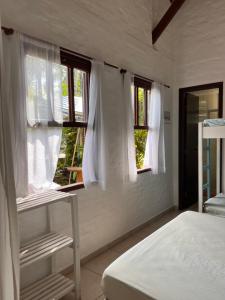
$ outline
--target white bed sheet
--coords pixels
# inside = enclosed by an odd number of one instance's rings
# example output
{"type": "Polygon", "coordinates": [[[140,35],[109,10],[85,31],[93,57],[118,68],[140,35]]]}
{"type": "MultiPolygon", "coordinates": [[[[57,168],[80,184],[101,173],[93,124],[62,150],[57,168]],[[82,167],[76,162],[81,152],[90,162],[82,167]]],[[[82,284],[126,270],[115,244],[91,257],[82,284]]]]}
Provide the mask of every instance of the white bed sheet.
{"type": "Polygon", "coordinates": [[[185,212],[158,230],[121,256],[106,269],[103,275],[102,283],[105,296],[110,300],[187,300],[225,300],[225,219],[214,216],[192,212],[185,212]]]}
{"type": "Polygon", "coordinates": [[[225,126],[225,119],[219,118],[217,119],[206,119],[203,121],[203,125],[207,127],[221,126],[225,126]]]}
{"type": "Polygon", "coordinates": [[[204,210],[205,212],[210,214],[213,215],[214,215],[225,218],[225,207],[221,206],[217,206],[209,205],[210,206],[205,206],[204,210]]]}
{"type": "Polygon", "coordinates": [[[225,195],[221,193],[222,194],[219,194],[214,197],[210,198],[206,201],[205,202],[204,204],[207,206],[214,206],[225,207],[225,195]]]}
{"type": "Polygon", "coordinates": [[[204,211],[208,213],[222,217],[225,217],[225,195],[221,193],[214,197],[207,200],[204,204],[204,211]]]}

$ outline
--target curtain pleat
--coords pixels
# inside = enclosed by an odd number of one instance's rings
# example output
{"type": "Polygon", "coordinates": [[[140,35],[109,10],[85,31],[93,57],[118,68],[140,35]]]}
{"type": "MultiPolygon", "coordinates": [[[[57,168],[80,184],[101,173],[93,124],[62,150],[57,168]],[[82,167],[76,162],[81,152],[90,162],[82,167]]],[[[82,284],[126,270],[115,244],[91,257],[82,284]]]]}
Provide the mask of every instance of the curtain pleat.
{"type": "Polygon", "coordinates": [[[21,99],[21,90],[22,86],[19,84],[21,73],[19,73],[21,60],[19,44],[19,34],[8,37],[4,37],[4,49],[3,46],[2,32],[1,31],[0,42],[0,131],[0,300],[19,300],[20,275],[19,266],[19,256],[18,223],[16,203],[16,194],[24,193],[26,186],[22,186],[24,183],[23,179],[18,184],[18,167],[21,166],[21,176],[27,172],[23,169],[24,165],[16,162],[15,155],[21,154],[20,160],[24,159],[21,146],[18,139],[21,137],[23,142],[24,132],[22,132],[23,124],[21,118],[23,106],[17,112],[13,105],[17,106],[21,99]],[[7,47],[9,43],[11,45],[10,49],[7,47]],[[15,126],[15,121],[17,124],[17,129],[15,126]]]}
{"type": "Polygon", "coordinates": [[[136,167],[134,139],[134,126],[132,102],[131,91],[131,73],[121,74],[120,70],[109,67],[99,62],[93,61],[92,64],[90,84],[89,115],[88,126],[85,140],[83,162],[83,173],[84,183],[86,187],[94,183],[100,185],[103,190],[108,189],[114,184],[124,182],[135,181],[137,176],[136,167]]]}
{"type": "Polygon", "coordinates": [[[133,96],[131,92],[131,88],[133,87],[133,76],[130,72],[126,72],[122,77],[123,83],[122,87],[123,91],[123,98],[121,102],[124,105],[120,111],[121,116],[120,117],[121,122],[124,122],[121,124],[122,132],[122,141],[123,149],[120,150],[124,153],[123,165],[124,165],[123,175],[124,175],[125,182],[135,182],[137,178],[136,157],[135,151],[134,130],[134,117],[133,96]]]}
{"type": "Polygon", "coordinates": [[[27,131],[28,163],[28,182],[29,192],[35,192],[47,189],[56,188],[58,185],[53,182],[60,150],[62,133],[63,111],[62,82],[62,74],[60,56],[60,48],[45,42],[37,40],[27,36],[23,36],[24,65],[25,71],[26,104],[27,110],[27,122],[29,127],[27,131]]]}
{"type": "Polygon", "coordinates": [[[153,82],[151,92],[148,96],[149,100],[148,107],[149,108],[148,113],[148,123],[149,129],[146,144],[145,154],[144,161],[144,167],[149,167],[152,169],[152,173],[155,174],[165,173],[166,169],[165,164],[165,154],[164,131],[164,113],[163,108],[165,93],[165,87],[159,83],[153,82]]]}
{"type": "Polygon", "coordinates": [[[104,117],[103,98],[103,87],[104,65],[102,62],[93,61],[92,64],[90,83],[89,109],[88,126],[85,139],[83,159],[83,168],[82,166],[84,183],[86,187],[94,183],[98,183],[104,190],[106,183],[106,153],[104,117]]]}

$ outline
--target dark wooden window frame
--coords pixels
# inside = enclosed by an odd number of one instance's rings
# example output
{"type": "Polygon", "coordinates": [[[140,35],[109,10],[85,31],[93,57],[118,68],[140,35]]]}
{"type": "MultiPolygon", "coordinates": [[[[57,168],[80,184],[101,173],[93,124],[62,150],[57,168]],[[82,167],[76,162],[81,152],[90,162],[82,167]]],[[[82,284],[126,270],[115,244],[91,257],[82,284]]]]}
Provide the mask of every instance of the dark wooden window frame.
{"type": "MultiPolygon", "coordinates": [[[[91,60],[83,58],[66,49],[61,49],[60,53],[61,59],[61,64],[67,67],[68,77],[68,90],[69,112],[69,120],[63,122],[63,127],[64,127],[87,128],[87,124],[89,107],[89,86],[90,80],[91,64],[91,60]],[[73,70],[78,69],[86,73],[86,78],[85,82],[86,86],[85,91],[86,91],[84,108],[85,110],[85,122],[80,122],[76,121],[75,116],[74,90],[74,77],[73,70]]],[[[62,191],[67,192],[79,189],[84,188],[84,184],[81,182],[76,183],[60,187],[58,190],[62,191]]]]}
{"type": "MultiPolygon", "coordinates": [[[[147,94],[148,90],[151,90],[152,81],[145,79],[140,78],[135,76],[134,80],[135,106],[135,124],[134,129],[143,129],[148,130],[147,109],[147,94]],[[138,113],[137,104],[138,104],[137,100],[138,93],[137,95],[138,88],[144,88],[145,92],[145,125],[138,125],[138,113]]],[[[86,89],[88,93],[86,98],[88,99],[89,93],[89,83],[91,67],[91,61],[84,58],[81,58],[73,54],[68,51],[63,49],[61,52],[61,64],[66,66],[70,69],[76,68],[81,70],[87,72],[88,80],[87,79],[88,85],[86,89]]],[[[74,100],[73,90],[69,89],[69,105],[71,113],[70,114],[70,121],[66,122],[62,122],[64,127],[80,127],[87,128],[87,122],[76,122],[74,114],[74,107],[73,98],[74,100]]],[[[60,187],[58,190],[68,192],[75,190],[84,188],[84,184],[81,182],[60,187]]],[[[151,168],[145,168],[137,170],[138,174],[146,173],[151,171],[151,168]]],[[[68,79],[71,82],[73,82],[73,72],[69,71],[70,73],[68,79]]],[[[88,102],[86,105],[88,109],[88,102]]]]}
{"type": "MultiPolygon", "coordinates": [[[[221,118],[223,115],[223,82],[218,82],[214,83],[200,85],[187,87],[179,89],[179,139],[178,143],[179,147],[179,173],[178,180],[179,180],[178,184],[179,190],[179,205],[178,205],[181,210],[185,208],[182,201],[184,186],[185,177],[184,176],[184,156],[183,154],[185,150],[185,129],[183,125],[184,120],[185,116],[185,97],[186,93],[191,92],[203,90],[205,90],[217,88],[219,89],[219,117],[221,118]]],[[[222,150],[221,152],[221,166],[222,164],[222,150]]],[[[222,169],[221,167],[221,171],[222,173],[222,169]]],[[[222,181],[222,177],[221,175],[221,179],[222,181]]],[[[222,143],[221,146],[222,148],[222,143]]]]}
{"type": "MultiPolygon", "coordinates": [[[[63,121],[63,127],[87,128],[87,121],[89,109],[89,88],[90,80],[91,64],[91,60],[89,57],[81,56],[67,49],[62,48],[60,49],[61,65],[68,67],[68,89],[69,111],[69,121],[63,121]],[[85,109],[86,111],[85,116],[86,122],[77,122],[75,119],[74,93],[74,85],[73,70],[74,68],[78,69],[82,71],[86,72],[86,89],[87,93],[85,96],[85,109]]],[[[147,91],[152,89],[151,88],[152,81],[147,79],[135,76],[134,78],[135,98],[135,121],[136,119],[134,129],[148,129],[147,122],[147,91]],[[138,112],[136,103],[137,99],[137,93],[138,87],[145,89],[145,125],[138,125],[138,119],[136,116],[138,112]]],[[[68,192],[84,188],[84,183],[82,182],[76,183],[59,187],[58,190],[68,192]]],[[[151,171],[151,168],[145,168],[137,170],[137,173],[140,174],[145,173],[151,171]]],[[[52,123],[54,124],[49,124],[49,126],[55,126],[58,124],[52,123]]]]}
{"type": "MultiPolygon", "coordinates": [[[[148,123],[148,109],[147,92],[151,90],[152,82],[152,81],[138,77],[135,76],[134,79],[134,129],[139,130],[149,130],[148,123]],[[138,88],[143,88],[144,90],[144,96],[145,110],[144,125],[139,125],[139,115],[138,96],[138,88]]],[[[143,168],[137,170],[137,173],[140,174],[151,171],[151,168],[143,168]]]]}
{"type": "MultiPolygon", "coordinates": [[[[89,105],[88,101],[89,95],[89,85],[90,79],[91,63],[90,59],[85,59],[66,49],[60,48],[61,65],[68,67],[68,90],[69,110],[70,120],[66,122],[63,122],[63,127],[68,127],[87,128],[87,122],[76,122],[75,118],[74,93],[73,68],[75,68],[85,72],[87,77],[86,84],[86,88],[87,94],[85,98],[86,104],[85,102],[86,112],[86,120],[88,116],[88,111],[89,105]]],[[[59,187],[58,190],[62,191],[67,192],[79,189],[84,188],[84,184],[81,182],[77,183],[64,186],[59,187]]],[[[32,51],[30,48],[29,44],[27,44],[25,50],[26,50],[26,54],[33,55],[32,51]]],[[[48,122],[48,126],[53,127],[58,126],[57,122],[48,122]]]]}
{"type": "Polygon", "coordinates": [[[69,50],[61,49],[60,53],[61,59],[61,64],[67,67],[68,73],[68,89],[69,111],[69,121],[67,121],[63,122],[63,127],[78,127],[87,128],[87,122],[89,106],[88,97],[89,99],[89,87],[90,77],[91,65],[91,61],[78,56],[70,51],[69,50]],[[85,122],[77,122],[75,118],[75,114],[74,91],[74,76],[73,71],[74,69],[78,69],[85,72],[86,74],[86,78],[85,82],[86,86],[85,91],[86,91],[85,100],[85,122]]]}

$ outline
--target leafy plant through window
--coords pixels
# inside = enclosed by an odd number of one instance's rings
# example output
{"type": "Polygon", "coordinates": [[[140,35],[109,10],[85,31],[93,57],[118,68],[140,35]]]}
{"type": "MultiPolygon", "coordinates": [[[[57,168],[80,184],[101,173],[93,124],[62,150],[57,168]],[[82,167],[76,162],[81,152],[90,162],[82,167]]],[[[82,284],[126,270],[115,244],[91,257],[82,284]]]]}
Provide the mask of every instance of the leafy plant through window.
{"type": "Polygon", "coordinates": [[[62,138],[59,157],[54,182],[62,186],[70,184],[82,182],[83,181],[82,170],[82,165],[85,137],[87,125],[88,113],[88,92],[90,68],[90,62],[86,60],[79,58],[73,54],[62,51],[61,55],[62,67],[62,82],[63,104],[63,120],[64,120],[62,132],[62,138]]]}
{"type": "Polygon", "coordinates": [[[54,181],[60,185],[66,185],[83,181],[82,172],[82,163],[84,146],[85,136],[85,128],[64,127],[62,131],[62,137],[60,153],[58,161],[57,168],[54,181]]]}
{"type": "Polygon", "coordinates": [[[138,100],[137,98],[138,102],[138,124],[142,126],[146,125],[145,124],[145,100],[144,89],[139,87],[138,88],[138,100]]]}
{"type": "Polygon", "coordinates": [[[68,92],[68,74],[67,67],[65,66],[61,66],[62,72],[61,71],[62,77],[62,85],[63,103],[63,120],[65,121],[69,121],[69,109],[68,92]]]}
{"type": "Polygon", "coordinates": [[[134,103],[135,111],[134,109],[135,114],[135,118],[134,135],[135,139],[136,157],[136,163],[137,169],[142,169],[144,165],[144,160],[145,150],[148,132],[148,125],[147,112],[148,106],[147,108],[148,103],[147,101],[148,95],[150,92],[151,86],[151,82],[139,78],[135,78],[134,83],[134,103]]]}
{"type": "Polygon", "coordinates": [[[85,101],[86,97],[85,93],[86,93],[85,85],[86,79],[86,73],[83,71],[76,69],[74,69],[74,95],[75,117],[76,121],[83,122],[87,121],[86,118],[86,105],[85,101]]]}
{"type": "Polygon", "coordinates": [[[144,158],[146,142],[147,138],[148,130],[143,129],[135,129],[134,132],[135,139],[136,157],[136,165],[137,169],[142,169],[144,164],[144,158]]]}

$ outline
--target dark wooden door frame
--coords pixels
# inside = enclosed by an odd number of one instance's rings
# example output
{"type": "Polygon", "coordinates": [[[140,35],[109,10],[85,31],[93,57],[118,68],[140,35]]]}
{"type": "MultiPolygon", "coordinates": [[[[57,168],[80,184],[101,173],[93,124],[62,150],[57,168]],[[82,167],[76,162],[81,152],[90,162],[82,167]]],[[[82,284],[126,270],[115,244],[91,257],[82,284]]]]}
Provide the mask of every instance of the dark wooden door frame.
{"type": "MultiPolygon", "coordinates": [[[[182,199],[184,188],[185,179],[184,172],[184,158],[185,134],[185,128],[183,125],[185,121],[185,97],[186,93],[191,92],[205,90],[218,88],[219,90],[219,117],[221,118],[223,115],[223,82],[215,82],[217,83],[213,83],[195,86],[188,87],[179,89],[179,142],[178,140],[179,146],[179,174],[178,178],[179,190],[179,209],[184,209],[183,202],[182,204],[182,199]]],[[[221,166],[222,164],[222,156],[221,158],[221,166]]],[[[221,170],[222,172],[222,167],[221,170]]]]}

